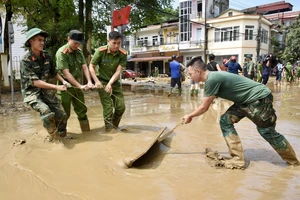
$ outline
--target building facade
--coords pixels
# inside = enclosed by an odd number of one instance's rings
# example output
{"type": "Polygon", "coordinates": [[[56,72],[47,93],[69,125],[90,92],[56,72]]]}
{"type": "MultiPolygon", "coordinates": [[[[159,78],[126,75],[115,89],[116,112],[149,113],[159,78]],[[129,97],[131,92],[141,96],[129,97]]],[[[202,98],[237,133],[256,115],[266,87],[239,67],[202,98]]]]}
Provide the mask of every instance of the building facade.
{"type": "Polygon", "coordinates": [[[271,22],[264,17],[260,15],[256,14],[245,14],[244,12],[231,9],[227,10],[215,18],[207,20],[208,28],[208,53],[212,53],[216,55],[216,59],[219,63],[225,58],[229,58],[233,55],[237,57],[239,63],[244,63],[245,57],[248,55],[252,56],[255,63],[260,55],[265,55],[269,53],[270,34],[270,30],[271,22]]]}
{"type": "Polygon", "coordinates": [[[179,38],[179,50],[183,55],[183,63],[185,64],[194,56],[200,56],[204,57],[206,52],[205,45],[206,33],[205,28],[205,22],[206,20],[214,18],[224,11],[229,8],[229,0],[179,0],[179,29],[180,33],[179,38]]]}
{"type": "Polygon", "coordinates": [[[171,60],[171,56],[174,55],[180,57],[180,54],[178,50],[179,34],[178,24],[178,20],[170,20],[160,24],[156,24],[147,26],[142,28],[137,32],[131,35],[129,40],[130,40],[129,50],[130,54],[127,65],[127,68],[137,72],[140,77],[152,76],[155,68],[156,66],[159,70],[159,74],[169,74],[169,61],[171,60]]]}

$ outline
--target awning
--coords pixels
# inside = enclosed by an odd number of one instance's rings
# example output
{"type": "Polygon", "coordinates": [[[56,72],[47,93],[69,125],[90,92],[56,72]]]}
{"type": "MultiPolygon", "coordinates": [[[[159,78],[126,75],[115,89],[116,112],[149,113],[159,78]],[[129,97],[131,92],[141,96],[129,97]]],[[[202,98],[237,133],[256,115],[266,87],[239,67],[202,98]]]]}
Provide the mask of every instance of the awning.
{"type": "Polygon", "coordinates": [[[129,60],[127,61],[130,62],[144,62],[151,61],[166,60],[171,60],[171,57],[170,56],[166,57],[167,56],[161,56],[159,57],[150,57],[136,58],[132,58],[129,60]]]}

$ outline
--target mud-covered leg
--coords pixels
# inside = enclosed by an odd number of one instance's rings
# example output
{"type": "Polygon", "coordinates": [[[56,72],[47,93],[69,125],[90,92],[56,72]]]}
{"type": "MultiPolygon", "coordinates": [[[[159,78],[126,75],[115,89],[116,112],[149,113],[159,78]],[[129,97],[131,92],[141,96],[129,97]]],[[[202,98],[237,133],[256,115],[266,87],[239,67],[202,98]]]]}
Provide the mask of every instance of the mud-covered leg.
{"type": "Polygon", "coordinates": [[[227,112],[222,115],[220,119],[220,124],[223,135],[229,150],[229,152],[232,157],[231,159],[223,161],[222,165],[223,164],[225,168],[234,169],[234,168],[243,169],[245,168],[245,162],[243,149],[241,141],[235,129],[233,124],[236,123],[241,120],[244,116],[240,113],[239,113],[236,108],[234,104],[233,106],[228,109],[227,112]]]}
{"type": "Polygon", "coordinates": [[[55,139],[59,139],[58,132],[55,120],[55,113],[51,111],[51,110],[48,105],[43,102],[42,100],[38,99],[34,100],[36,101],[30,102],[30,106],[36,111],[40,113],[41,119],[43,123],[43,125],[49,134],[51,138],[51,140],[55,139]]]}
{"type": "Polygon", "coordinates": [[[266,128],[258,127],[257,128],[258,131],[264,139],[270,143],[270,144],[274,149],[280,156],[280,157],[290,165],[300,165],[300,163],[296,156],[295,152],[290,144],[284,136],[279,133],[275,130],[275,124],[274,126],[266,128]]]}
{"type": "Polygon", "coordinates": [[[281,157],[284,160],[291,165],[299,165],[299,162],[293,149],[289,142],[286,139],[286,138],[275,130],[277,117],[275,111],[273,107],[273,97],[271,94],[266,97],[262,99],[256,101],[248,105],[248,107],[244,109],[245,115],[257,125],[257,129],[260,134],[274,149],[281,157]]]}

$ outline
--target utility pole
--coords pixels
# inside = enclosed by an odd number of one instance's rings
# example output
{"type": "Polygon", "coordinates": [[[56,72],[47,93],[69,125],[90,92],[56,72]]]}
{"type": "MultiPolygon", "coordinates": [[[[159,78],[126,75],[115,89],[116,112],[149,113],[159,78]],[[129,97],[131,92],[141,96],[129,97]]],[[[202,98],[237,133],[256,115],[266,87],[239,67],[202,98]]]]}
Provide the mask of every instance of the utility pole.
{"type": "Polygon", "coordinates": [[[205,0],[205,2],[204,7],[205,5],[204,12],[205,10],[204,17],[204,30],[205,28],[204,32],[205,36],[204,47],[204,61],[206,64],[207,60],[207,52],[208,40],[208,36],[207,21],[207,0],[205,0]]]}
{"type": "Polygon", "coordinates": [[[115,30],[114,29],[113,24],[113,16],[114,8],[115,0],[111,0],[111,31],[115,30]]]}
{"type": "Polygon", "coordinates": [[[11,8],[11,4],[9,3],[10,4],[6,4],[6,10],[7,14],[6,15],[8,23],[8,33],[9,47],[9,51],[10,69],[11,73],[10,74],[11,92],[12,98],[12,105],[14,105],[14,76],[12,66],[12,45],[14,42],[14,33],[13,26],[11,21],[12,15],[13,13],[11,8]]]}
{"type": "Polygon", "coordinates": [[[259,59],[259,56],[261,44],[261,22],[262,14],[259,14],[258,27],[258,31],[256,39],[257,41],[256,56],[256,63],[259,59]]]}

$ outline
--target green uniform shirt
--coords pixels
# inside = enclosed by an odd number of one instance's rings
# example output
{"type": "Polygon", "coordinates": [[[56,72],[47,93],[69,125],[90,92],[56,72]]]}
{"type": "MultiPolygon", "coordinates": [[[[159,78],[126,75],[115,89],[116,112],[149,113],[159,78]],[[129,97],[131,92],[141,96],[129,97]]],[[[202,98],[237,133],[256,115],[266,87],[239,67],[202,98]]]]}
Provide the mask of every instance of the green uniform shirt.
{"type": "Polygon", "coordinates": [[[65,78],[62,72],[62,70],[67,69],[69,69],[69,71],[76,80],[81,84],[83,84],[83,78],[82,65],[86,64],[86,62],[83,54],[81,50],[80,49],[73,51],[68,44],[67,44],[59,48],[59,49],[56,54],[56,65],[58,70],[60,74],[61,75],[65,78]]]}
{"type": "Polygon", "coordinates": [[[126,67],[127,59],[127,54],[125,50],[121,49],[113,54],[110,50],[108,44],[107,46],[103,46],[98,48],[98,49],[95,53],[91,61],[91,64],[99,66],[98,70],[98,74],[99,80],[105,84],[108,83],[111,78],[116,71],[117,67],[120,65],[124,68],[126,67]]]}
{"type": "Polygon", "coordinates": [[[52,59],[48,53],[43,51],[42,51],[39,59],[30,49],[24,56],[20,63],[21,85],[22,89],[22,93],[24,97],[24,103],[29,103],[36,100],[40,98],[47,103],[55,103],[59,102],[56,96],[56,90],[52,89],[44,89],[36,87],[32,84],[34,80],[41,80],[45,82],[55,84],[56,82],[56,76],[57,72],[55,68],[55,64],[54,64],[52,59]]]}
{"type": "Polygon", "coordinates": [[[300,75],[300,67],[298,65],[296,68],[296,77],[298,77],[299,79],[300,75]]]}
{"type": "Polygon", "coordinates": [[[261,64],[257,64],[257,73],[260,72],[261,72],[262,75],[263,70],[263,66],[261,64]]]}
{"type": "Polygon", "coordinates": [[[215,96],[223,98],[234,102],[239,104],[243,104],[248,103],[264,98],[270,94],[271,92],[269,88],[262,84],[251,80],[247,78],[226,72],[210,72],[207,77],[207,79],[205,83],[204,94],[207,97],[211,96],[215,96]]]}
{"type": "Polygon", "coordinates": [[[288,74],[291,75],[292,75],[293,69],[293,67],[289,61],[286,66],[287,70],[288,70],[288,74]]]}
{"type": "Polygon", "coordinates": [[[254,64],[251,60],[248,64],[247,62],[247,72],[250,73],[254,72],[254,64]]]}

